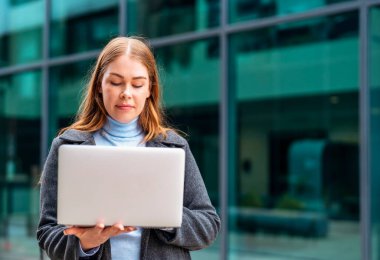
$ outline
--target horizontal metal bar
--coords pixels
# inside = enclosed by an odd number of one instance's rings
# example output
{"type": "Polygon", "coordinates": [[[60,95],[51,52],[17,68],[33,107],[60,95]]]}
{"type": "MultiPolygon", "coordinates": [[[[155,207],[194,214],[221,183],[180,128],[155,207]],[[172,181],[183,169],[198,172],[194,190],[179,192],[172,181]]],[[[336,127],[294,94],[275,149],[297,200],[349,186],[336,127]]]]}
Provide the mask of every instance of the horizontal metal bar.
{"type": "MultiPolygon", "coordinates": [[[[363,5],[368,7],[380,4],[380,0],[373,0],[371,1],[354,1],[330,5],[317,9],[301,13],[288,15],[279,17],[271,17],[232,24],[210,29],[206,29],[203,31],[190,32],[157,38],[154,38],[150,41],[152,46],[156,48],[192,41],[200,40],[218,36],[224,33],[229,34],[266,27],[288,22],[292,22],[305,19],[334,14],[357,10],[363,5]]],[[[44,65],[51,66],[61,65],[74,62],[95,58],[100,54],[100,49],[88,52],[61,57],[48,60],[46,65],[42,62],[38,62],[30,64],[18,65],[0,69],[0,76],[2,76],[27,70],[36,69],[40,68],[44,65]]]]}
{"type": "Polygon", "coordinates": [[[222,29],[219,28],[215,29],[210,29],[202,31],[196,32],[191,32],[179,34],[176,35],[157,38],[150,40],[151,45],[156,48],[157,48],[169,45],[177,44],[185,42],[200,40],[212,37],[220,36],[219,35],[222,29]]]}
{"type": "Polygon", "coordinates": [[[25,71],[39,69],[43,68],[44,62],[42,61],[38,62],[32,63],[27,64],[11,66],[3,68],[0,69],[0,77],[6,76],[12,74],[19,73],[25,71]]]}
{"type": "Polygon", "coordinates": [[[301,13],[294,14],[290,14],[285,16],[273,17],[264,18],[262,19],[252,20],[248,22],[243,22],[231,25],[226,28],[228,33],[234,33],[261,28],[262,28],[279,24],[298,21],[317,17],[331,15],[350,11],[359,10],[361,6],[361,1],[354,1],[350,2],[332,5],[301,13]]]}
{"type": "Polygon", "coordinates": [[[19,65],[7,67],[3,69],[0,69],[0,77],[5,76],[10,74],[19,73],[25,71],[37,69],[42,69],[42,67],[47,66],[52,66],[63,65],[81,61],[97,58],[101,50],[95,50],[93,51],[89,51],[84,53],[74,54],[66,56],[55,58],[49,60],[32,63],[23,65],[19,65]]]}
{"type": "Polygon", "coordinates": [[[366,4],[370,7],[377,5],[380,5],[380,0],[372,0],[366,4]]]}
{"type": "Polygon", "coordinates": [[[82,53],[74,54],[66,56],[51,59],[46,63],[50,66],[64,65],[65,64],[92,59],[97,58],[97,57],[101,51],[102,50],[92,50],[94,51],[90,51],[82,53]]]}
{"type": "MultiPolygon", "coordinates": [[[[199,40],[219,35],[224,31],[228,33],[233,33],[245,31],[274,25],[282,23],[291,22],[311,18],[347,12],[349,11],[358,10],[358,12],[362,4],[362,1],[354,1],[351,2],[336,4],[305,12],[296,14],[292,14],[284,16],[278,17],[271,17],[232,24],[228,24],[214,29],[207,30],[200,32],[192,32],[170,36],[153,39],[151,42],[154,47],[162,47],[162,46],[175,44],[187,41],[192,41],[199,40]]],[[[380,3],[380,0],[375,1],[380,3]]]]}

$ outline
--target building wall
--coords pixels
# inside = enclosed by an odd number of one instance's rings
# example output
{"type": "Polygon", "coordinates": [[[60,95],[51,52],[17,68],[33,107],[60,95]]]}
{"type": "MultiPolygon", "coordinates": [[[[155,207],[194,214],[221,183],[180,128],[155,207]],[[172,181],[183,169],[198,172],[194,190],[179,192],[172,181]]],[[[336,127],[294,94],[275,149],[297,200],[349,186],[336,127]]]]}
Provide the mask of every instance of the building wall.
{"type": "Polygon", "coordinates": [[[223,229],[214,245],[207,249],[192,253],[194,259],[338,259],[379,259],[380,213],[377,184],[380,175],[378,160],[379,149],[380,27],[380,0],[350,0],[265,0],[258,1],[236,0],[144,0],[80,1],[40,0],[1,0],[0,5],[0,247],[0,259],[13,257],[38,259],[40,254],[34,235],[38,219],[38,179],[51,142],[58,130],[72,122],[80,101],[81,94],[100,49],[113,37],[120,35],[139,35],[149,38],[158,62],[163,88],[163,98],[169,120],[173,126],[187,133],[189,143],[200,168],[211,199],[223,219],[223,229]]]}

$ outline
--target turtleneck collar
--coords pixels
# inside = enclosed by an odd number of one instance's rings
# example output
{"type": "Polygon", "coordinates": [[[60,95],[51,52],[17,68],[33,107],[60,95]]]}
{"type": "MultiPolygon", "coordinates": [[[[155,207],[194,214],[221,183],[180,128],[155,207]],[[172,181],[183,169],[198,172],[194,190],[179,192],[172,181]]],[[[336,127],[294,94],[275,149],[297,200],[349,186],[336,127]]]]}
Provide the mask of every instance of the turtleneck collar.
{"type": "Polygon", "coordinates": [[[104,126],[102,130],[112,137],[121,138],[134,138],[141,135],[142,133],[142,129],[140,125],[138,123],[138,117],[132,120],[131,122],[127,123],[122,123],[117,121],[109,116],[107,116],[107,121],[104,126]]]}

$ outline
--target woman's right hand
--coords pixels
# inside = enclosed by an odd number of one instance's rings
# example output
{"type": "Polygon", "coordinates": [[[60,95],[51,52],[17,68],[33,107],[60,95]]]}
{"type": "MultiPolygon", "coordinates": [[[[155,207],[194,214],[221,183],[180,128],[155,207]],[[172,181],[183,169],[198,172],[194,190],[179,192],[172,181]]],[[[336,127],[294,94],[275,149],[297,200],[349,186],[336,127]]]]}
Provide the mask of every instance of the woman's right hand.
{"type": "Polygon", "coordinates": [[[136,227],[127,226],[125,227],[121,224],[116,224],[112,226],[106,227],[103,223],[99,223],[93,227],[70,227],[64,231],[64,235],[74,235],[79,238],[80,242],[81,248],[85,251],[95,248],[106,242],[110,237],[116,236],[122,233],[126,233],[131,232],[136,230],[136,227]]]}

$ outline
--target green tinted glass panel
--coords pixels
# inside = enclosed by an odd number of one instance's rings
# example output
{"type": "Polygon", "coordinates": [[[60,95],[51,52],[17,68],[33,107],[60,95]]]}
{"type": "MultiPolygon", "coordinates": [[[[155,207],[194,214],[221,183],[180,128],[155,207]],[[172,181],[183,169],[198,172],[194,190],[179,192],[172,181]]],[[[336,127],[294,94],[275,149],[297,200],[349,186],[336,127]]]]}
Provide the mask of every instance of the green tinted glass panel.
{"type": "Polygon", "coordinates": [[[236,173],[229,177],[231,187],[230,206],[230,259],[243,259],[247,257],[262,259],[269,255],[276,259],[360,259],[360,241],[359,210],[360,206],[358,157],[359,138],[358,114],[358,13],[347,13],[339,15],[317,18],[275,26],[234,35],[230,39],[230,49],[231,87],[236,89],[237,119],[237,152],[236,173]],[[350,248],[346,252],[337,248],[350,248]]]}
{"type": "Polygon", "coordinates": [[[371,168],[371,176],[372,192],[371,197],[372,221],[371,225],[372,229],[372,260],[379,259],[380,255],[380,248],[379,244],[380,238],[380,190],[378,187],[378,183],[380,183],[380,121],[380,53],[380,6],[370,9],[370,14],[369,50],[370,72],[370,127],[370,134],[371,168]]]}
{"type": "Polygon", "coordinates": [[[44,16],[44,1],[40,0],[36,0],[34,1],[26,1],[15,4],[10,3],[7,1],[0,1],[0,68],[5,66],[29,63],[38,60],[42,58],[42,28],[44,16]]]}
{"type": "MultiPolygon", "coordinates": [[[[217,39],[206,40],[171,46],[166,47],[155,50],[160,70],[161,81],[163,90],[164,104],[166,108],[170,124],[176,128],[185,132],[192,152],[196,160],[199,167],[209,195],[214,206],[219,210],[218,181],[218,161],[219,147],[218,143],[219,135],[218,127],[219,123],[219,115],[218,111],[219,101],[219,68],[220,64],[219,55],[219,47],[217,39]]],[[[210,248],[192,253],[194,259],[219,259],[219,243],[215,242],[210,248]]]]}
{"type": "Polygon", "coordinates": [[[39,255],[39,251],[36,245],[35,234],[38,219],[39,197],[37,186],[40,171],[39,167],[40,159],[40,133],[41,117],[40,113],[41,107],[41,71],[29,71],[0,78],[0,244],[1,248],[0,253],[0,259],[29,259],[33,257],[37,259],[39,255]]]}
{"type": "Polygon", "coordinates": [[[50,112],[49,114],[50,118],[49,132],[50,140],[56,136],[58,130],[72,123],[79,107],[83,91],[86,86],[87,81],[90,77],[91,66],[96,62],[92,60],[90,61],[85,61],[54,67],[50,70],[50,78],[49,82],[50,88],[50,96],[49,100],[50,112]]]}
{"type": "Polygon", "coordinates": [[[282,16],[286,15],[299,13],[316,9],[332,4],[351,1],[349,0],[258,0],[254,1],[250,0],[229,0],[229,21],[232,22],[246,21],[251,20],[268,17],[278,16],[282,16]]]}
{"type": "Polygon", "coordinates": [[[59,0],[52,0],[52,12],[50,38],[50,56],[56,56],[81,52],[102,48],[107,43],[109,39],[118,35],[118,0],[102,1],[98,1],[84,0],[80,1],[74,0],[63,1],[59,0]]]}
{"type": "Polygon", "coordinates": [[[191,0],[184,0],[180,1],[174,0],[161,0],[157,1],[143,0],[129,0],[127,9],[128,13],[128,32],[135,34],[141,34],[150,38],[202,30],[218,26],[220,18],[220,0],[203,0],[199,1],[191,0]]]}

